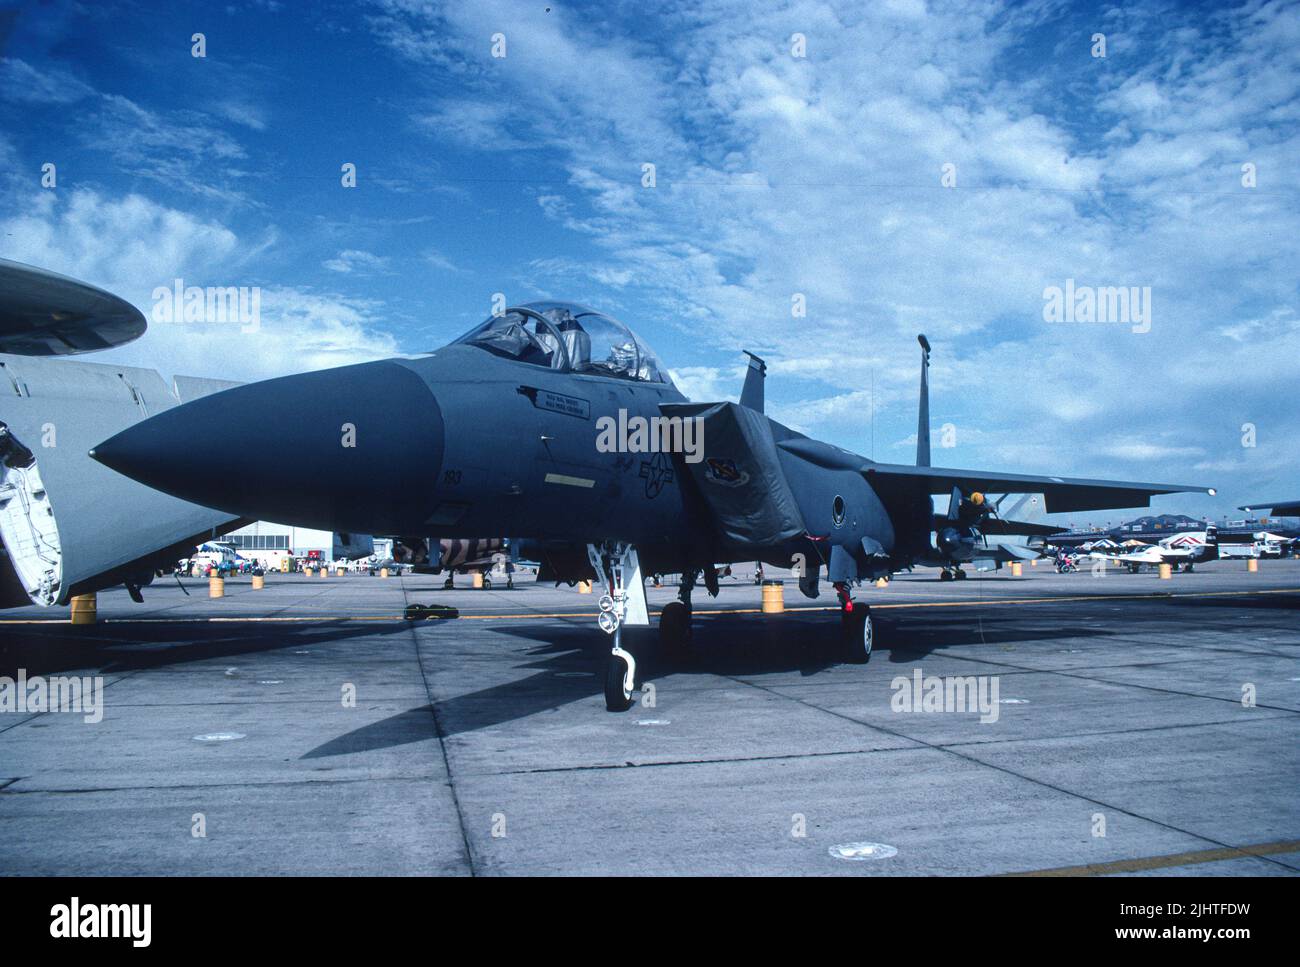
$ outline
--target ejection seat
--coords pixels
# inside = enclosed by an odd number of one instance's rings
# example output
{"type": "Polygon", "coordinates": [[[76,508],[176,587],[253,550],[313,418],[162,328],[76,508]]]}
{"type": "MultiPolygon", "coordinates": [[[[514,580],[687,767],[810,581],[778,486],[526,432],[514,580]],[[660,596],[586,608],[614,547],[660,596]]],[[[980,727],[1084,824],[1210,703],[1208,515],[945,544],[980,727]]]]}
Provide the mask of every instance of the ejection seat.
{"type": "Polygon", "coordinates": [[[571,371],[576,372],[582,372],[590,368],[591,338],[580,326],[577,322],[566,322],[561,324],[560,331],[560,337],[567,354],[571,371]]]}

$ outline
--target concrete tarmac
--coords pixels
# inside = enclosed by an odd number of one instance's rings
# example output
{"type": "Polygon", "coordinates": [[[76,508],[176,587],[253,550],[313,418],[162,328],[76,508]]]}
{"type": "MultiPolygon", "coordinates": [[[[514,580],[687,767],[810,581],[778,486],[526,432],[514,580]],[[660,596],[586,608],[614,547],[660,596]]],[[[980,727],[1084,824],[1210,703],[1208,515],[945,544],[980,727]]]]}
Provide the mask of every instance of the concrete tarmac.
{"type": "MultiPolygon", "coordinates": [[[[760,615],[760,590],[743,576],[724,580],[718,600],[697,591],[692,656],[679,664],[657,657],[653,630],[632,633],[646,688],[629,713],[606,713],[599,678],[608,641],[595,625],[596,597],[519,578],[515,590],[442,589],[442,576],[315,578],[272,574],[259,592],[246,577],[227,580],[227,597],[210,601],[203,580],[158,579],[138,606],[121,591],[100,594],[98,625],[70,626],[66,610],[25,609],[0,613],[0,676],[102,676],[102,722],[74,712],[0,711],[0,874],[890,874],[1297,875],[1300,856],[1300,561],[1261,561],[1259,574],[1223,560],[1163,582],[1155,574],[1055,575],[1048,564],[947,583],[925,569],[855,593],[876,615],[876,650],[868,665],[841,664],[831,590],[808,602],[787,582],[785,615],[760,615]],[[922,690],[972,678],[986,709],[906,709],[918,671],[922,690]],[[404,621],[410,602],[458,607],[457,620],[404,621]],[[867,859],[845,859],[861,843],[879,844],[867,859]]],[[[648,591],[652,612],[676,595],[666,587],[648,591]]]]}

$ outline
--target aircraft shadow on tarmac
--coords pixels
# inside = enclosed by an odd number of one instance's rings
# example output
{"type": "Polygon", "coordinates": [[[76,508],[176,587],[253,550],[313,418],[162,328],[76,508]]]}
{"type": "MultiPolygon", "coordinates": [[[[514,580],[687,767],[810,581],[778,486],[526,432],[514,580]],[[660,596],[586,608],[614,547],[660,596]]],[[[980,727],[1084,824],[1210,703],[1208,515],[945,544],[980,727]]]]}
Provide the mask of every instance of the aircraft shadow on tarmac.
{"type": "MultiPolygon", "coordinates": [[[[653,630],[637,629],[630,642],[634,654],[647,653],[649,671],[720,674],[732,676],[797,671],[809,677],[843,662],[838,620],[834,614],[822,613],[807,617],[788,613],[778,620],[748,616],[716,615],[696,623],[689,660],[673,662],[658,653],[653,630]]],[[[1018,643],[1107,637],[1120,633],[1113,629],[1017,616],[1007,617],[898,618],[875,612],[876,638],[872,661],[878,661],[887,653],[889,662],[913,663],[938,649],[974,645],[1013,645],[1018,643]]],[[[561,631],[551,624],[502,627],[499,632],[542,642],[545,651],[586,652],[594,662],[605,654],[599,643],[593,644],[580,627],[561,631]]]]}
{"type": "Polygon", "coordinates": [[[1185,596],[1181,597],[1175,596],[1167,599],[1169,604],[1177,607],[1190,608],[1221,609],[1228,607],[1234,610],[1261,610],[1300,611],[1300,593],[1281,593],[1253,596],[1238,596],[1229,598],[1208,596],[1202,597],[1185,596]]]}
{"type": "MultiPolygon", "coordinates": [[[[113,674],[279,650],[328,645],[344,639],[364,650],[367,638],[404,634],[413,626],[435,661],[441,636],[455,636],[456,623],[370,624],[351,622],[303,626],[159,624],[125,627],[99,626],[91,638],[62,625],[22,631],[0,648],[0,673],[26,667],[29,675],[92,667],[113,674]]],[[[536,671],[527,677],[410,709],[326,741],[301,756],[310,759],[368,752],[493,727],[579,701],[596,701],[602,690],[595,671],[604,655],[604,641],[592,637],[585,623],[511,623],[493,630],[500,634],[538,643],[521,667],[536,671]]],[[[711,613],[697,621],[689,658],[673,661],[658,653],[656,629],[634,629],[629,644],[639,657],[644,682],[670,674],[736,677],[797,671],[802,676],[815,676],[841,663],[837,619],[821,612],[805,616],[790,612],[779,620],[711,613]]],[[[1020,616],[991,616],[979,621],[928,615],[924,618],[878,617],[875,662],[913,663],[941,648],[1111,636],[1115,631],[1098,627],[1079,627],[1020,616]]],[[[1296,608],[1300,598],[1251,599],[1253,608],[1296,608]]]]}
{"type": "Polygon", "coordinates": [[[202,625],[163,622],[115,629],[110,624],[96,628],[93,635],[83,634],[64,624],[23,632],[0,647],[0,674],[11,675],[20,667],[30,675],[43,675],[70,670],[97,668],[109,675],[220,658],[228,658],[289,648],[300,649],[332,643],[341,639],[357,640],[378,635],[405,633],[405,625],[343,623],[268,627],[255,625],[202,625]]]}
{"type": "Polygon", "coordinates": [[[434,706],[428,704],[410,709],[336,737],[303,754],[300,759],[306,760],[350,754],[370,752],[437,738],[438,732],[434,706]]]}
{"type": "MultiPolygon", "coordinates": [[[[495,629],[499,634],[539,642],[520,667],[536,670],[527,677],[413,708],[336,737],[301,756],[305,759],[360,753],[490,728],[579,701],[598,702],[603,690],[595,672],[605,651],[584,626],[552,623],[511,624],[495,629]]],[[[636,629],[629,641],[645,682],[669,674],[737,677],[794,671],[813,677],[841,663],[838,620],[823,613],[807,618],[789,614],[779,621],[716,615],[696,623],[692,655],[687,661],[672,662],[657,653],[655,629],[636,629]]],[[[994,619],[984,619],[982,628],[964,619],[887,619],[877,622],[879,642],[872,661],[880,661],[886,652],[891,663],[914,663],[936,649],[966,645],[1041,642],[1064,638],[1105,638],[1115,633],[1104,628],[1064,626],[1039,620],[1029,627],[1021,617],[1012,628],[994,619]]],[[[437,639],[422,635],[422,647],[432,649],[436,663],[437,639]]],[[[422,626],[451,632],[456,625],[422,626]]]]}

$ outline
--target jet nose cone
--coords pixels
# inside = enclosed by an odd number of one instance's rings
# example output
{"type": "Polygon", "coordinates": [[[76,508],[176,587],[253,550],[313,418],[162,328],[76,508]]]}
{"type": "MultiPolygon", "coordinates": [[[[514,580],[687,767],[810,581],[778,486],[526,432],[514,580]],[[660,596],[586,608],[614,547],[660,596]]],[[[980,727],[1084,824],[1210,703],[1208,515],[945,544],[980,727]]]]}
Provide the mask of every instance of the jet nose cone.
{"type": "Polygon", "coordinates": [[[433,393],[417,374],[397,361],[383,361],[274,379],[237,387],[175,407],[131,427],[93,448],[92,458],[153,488],[192,502],[245,517],[328,530],[368,533],[399,533],[429,518],[444,442],[442,416],[433,393]]]}

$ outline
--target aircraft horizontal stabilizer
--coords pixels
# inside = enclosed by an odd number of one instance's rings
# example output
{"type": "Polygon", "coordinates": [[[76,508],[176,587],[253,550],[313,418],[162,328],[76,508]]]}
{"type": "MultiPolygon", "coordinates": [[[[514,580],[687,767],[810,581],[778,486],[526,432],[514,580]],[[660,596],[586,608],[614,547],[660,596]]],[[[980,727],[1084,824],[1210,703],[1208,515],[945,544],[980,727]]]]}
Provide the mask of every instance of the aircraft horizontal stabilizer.
{"type": "Polygon", "coordinates": [[[1009,557],[1022,561],[1031,561],[1041,556],[1036,549],[1008,543],[1002,543],[997,546],[1009,557]]]}
{"type": "MultiPolygon", "coordinates": [[[[998,517],[988,517],[979,524],[979,531],[986,536],[1051,536],[1065,532],[1068,528],[1059,526],[1023,521],[1010,520],[998,517]]],[[[945,515],[935,514],[933,520],[933,529],[938,530],[951,525],[950,519],[945,515]]]]}

